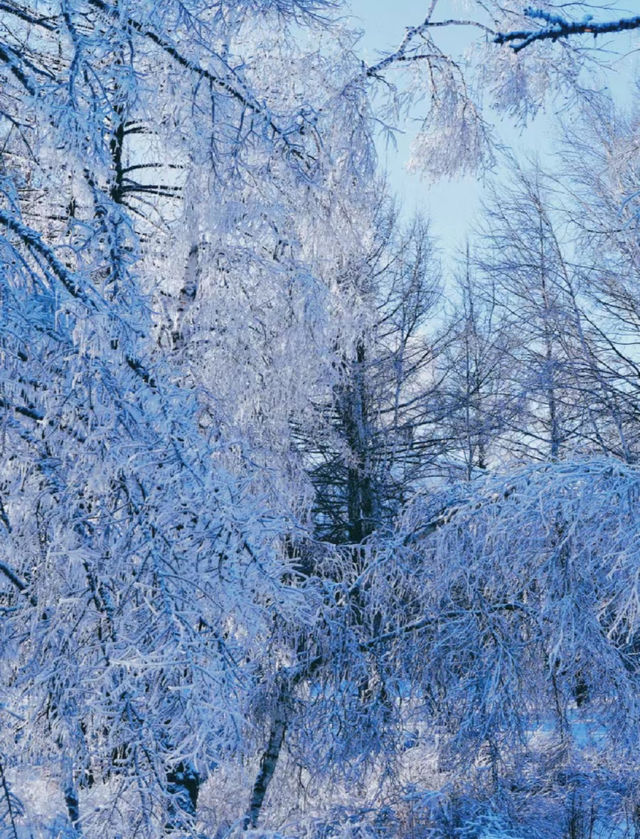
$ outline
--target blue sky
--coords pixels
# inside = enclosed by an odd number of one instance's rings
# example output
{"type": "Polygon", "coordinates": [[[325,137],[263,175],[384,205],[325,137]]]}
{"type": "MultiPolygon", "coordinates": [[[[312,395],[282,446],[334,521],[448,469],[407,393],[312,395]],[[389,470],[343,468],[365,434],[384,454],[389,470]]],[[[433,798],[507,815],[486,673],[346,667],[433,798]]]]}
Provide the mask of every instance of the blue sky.
{"type": "MultiPolygon", "coordinates": [[[[433,232],[439,239],[445,262],[450,264],[457,250],[463,247],[468,230],[478,212],[482,186],[477,177],[467,177],[430,184],[406,169],[416,125],[409,120],[403,127],[403,133],[397,135],[397,150],[380,142],[379,153],[382,165],[387,170],[390,183],[402,204],[405,215],[410,216],[417,210],[430,218],[433,232]]],[[[390,51],[400,43],[406,27],[417,24],[424,19],[426,0],[349,0],[353,14],[364,33],[358,48],[367,63],[375,61],[382,51],[390,51]]],[[[541,117],[521,131],[503,121],[499,128],[501,139],[519,152],[535,153],[543,157],[552,150],[554,133],[552,113],[541,117]]],[[[631,60],[612,74],[610,85],[621,99],[628,98],[631,60]]],[[[625,51],[631,48],[630,36],[616,36],[615,46],[625,51]]]]}

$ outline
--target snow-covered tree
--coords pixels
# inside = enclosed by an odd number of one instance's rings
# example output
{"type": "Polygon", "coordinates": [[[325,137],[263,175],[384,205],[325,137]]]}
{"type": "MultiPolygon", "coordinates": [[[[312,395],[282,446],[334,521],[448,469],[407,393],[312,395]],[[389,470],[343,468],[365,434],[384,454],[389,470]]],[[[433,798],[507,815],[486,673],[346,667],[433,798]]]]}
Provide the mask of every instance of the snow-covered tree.
{"type": "MultiPolygon", "coordinates": [[[[481,485],[467,481],[456,503],[417,499],[403,509],[394,537],[385,528],[446,442],[447,398],[437,396],[433,339],[422,332],[436,295],[427,230],[418,224],[402,235],[376,207],[375,128],[394,121],[406,100],[426,99],[416,151],[420,168],[437,175],[479,165],[493,154],[480,94],[487,83],[502,109],[525,116],[539,108],[549,87],[578,81],[582,50],[543,34],[515,52],[493,40],[524,25],[558,26],[550,17],[526,15],[520,3],[471,3],[468,18],[446,19],[437,0],[394,52],[367,67],[358,58],[339,4],[325,0],[136,0],[0,2],[0,383],[0,524],[4,537],[0,568],[0,787],[2,830],[13,836],[191,835],[205,822],[203,795],[239,776],[232,807],[238,825],[257,826],[277,769],[289,765],[333,789],[363,766],[384,778],[395,772],[409,722],[442,738],[442,756],[464,743],[471,765],[457,775],[482,792],[484,760],[494,787],[519,774],[530,753],[515,736],[551,721],[564,772],[575,741],[570,704],[590,707],[607,726],[601,756],[608,763],[618,744],[633,767],[636,624],[633,563],[635,472],[608,462],[556,465],[481,485]],[[480,36],[485,75],[474,76],[479,56],[449,56],[439,34],[460,25],[480,36]],[[316,506],[340,531],[325,545],[316,506]],[[318,458],[327,454],[335,474],[319,475],[318,458]],[[607,500],[612,513],[604,522],[595,507],[607,500]]],[[[545,395],[552,456],[561,454],[552,414],[557,384],[547,376],[545,395]]],[[[635,807],[631,772],[611,774],[626,805],[635,807]]],[[[608,312],[619,311],[607,278],[608,312]]]]}
{"type": "Polygon", "coordinates": [[[405,666],[412,693],[403,695],[411,718],[423,713],[428,722],[423,734],[441,760],[437,782],[450,805],[438,814],[438,797],[430,796],[432,817],[449,819],[449,829],[468,818],[470,831],[474,806],[501,815],[508,835],[587,836],[597,829],[633,832],[637,824],[637,681],[638,677],[637,538],[638,471],[611,458],[535,466],[453,489],[439,498],[418,496],[398,521],[397,538],[371,568],[371,590],[386,586],[387,568],[405,568],[405,588],[414,594],[366,644],[388,645],[386,656],[399,664],[396,677],[401,685],[405,666]]]}
{"type": "MultiPolygon", "coordinates": [[[[318,150],[312,116],[294,98],[276,97],[267,74],[261,94],[252,86],[277,26],[322,25],[316,13],[323,4],[267,4],[251,9],[222,4],[111,4],[90,1],[34,7],[3,6],[3,114],[5,128],[2,181],[2,516],[7,554],[2,558],[4,705],[10,725],[3,729],[3,774],[19,797],[30,767],[40,762],[41,782],[53,785],[53,805],[71,829],[86,834],[193,829],[200,781],[231,750],[239,754],[252,740],[247,725],[254,681],[261,678],[259,637],[268,633],[274,619],[306,622],[311,609],[292,584],[286,538],[299,527],[295,512],[305,487],[280,485],[264,475],[264,444],[233,401],[246,371],[271,364],[245,336],[243,343],[258,362],[235,358],[218,381],[184,364],[179,323],[165,346],[166,317],[156,311],[165,296],[169,318],[183,317],[188,300],[208,292],[184,281],[202,249],[244,215],[246,234],[231,256],[219,247],[216,255],[250,285],[226,294],[224,321],[203,323],[227,362],[241,337],[232,320],[259,311],[258,282],[269,279],[275,319],[291,318],[297,330],[313,281],[301,260],[283,267],[271,248],[278,222],[289,231],[287,204],[273,199],[281,185],[304,193],[314,174],[318,150]],[[214,226],[188,228],[195,187],[217,185],[216,165],[237,182],[214,226]],[[270,202],[262,212],[253,197],[246,217],[247,183],[270,165],[276,173],[264,183],[270,202]],[[248,39],[252,15],[260,16],[259,38],[248,39]],[[94,789],[102,805],[90,805],[94,789]]],[[[275,320],[268,325],[266,353],[277,351],[275,320]]],[[[260,393],[250,382],[246,405],[260,393]]],[[[281,477],[287,465],[279,461],[273,471],[281,477]]]]}
{"type": "Polygon", "coordinates": [[[496,185],[486,207],[476,261],[495,303],[496,325],[504,336],[501,346],[509,359],[508,370],[503,367],[504,416],[511,428],[506,441],[512,455],[548,459],[554,459],[579,447],[576,438],[583,420],[573,369],[574,359],[580,352],[580,343],[575,339],[573,286],[576,282],[566,252],[565,237],[553,208],[552,197],[539,165],[528,172],[517,166],[511,174],[511,183],[496,185]]]}
{"type": "Polygon", "coordinates": [[[490,278],[483,276],[475,267],[470,244],[467,243],[464,255],[458,267],[453,292],[456,298],[444,331],[449,335],[439,367],[442,377],[440,420],[444,440],[441,473],[460,480],[461,475],[469,480],[495,465],[499,457],[501,435],[513,424],[518,408],[509,397],[507,386],[510,372],[511,335],[501,327],[497,288],[490,278]]]}
{"type": "Polygon", "coordinates": [[[334,382],[329,402],[319,416],[324,427],[311,427],[312,438],[301,442],[315,493],[315,517],[317,533],[332,542],[360,543],[377,528],[387,524],[416,484],[427,472],[441,445],[435,433],[436,411],[432,394],[436,386],[434,360],[438,352],[438,334],[428,328],[439,298],[437,266],[426,224],[416,220],[405,232],[385,200],[376,205],[368,223],[370,244],[339,256],[334,283],[336,302],[350,317],[336,335],[334,382]]]}
{"type": "Polygon", "coordinates": [[[567,140],[562,157],[568,196],[566,213],[575,232],[576,248],[576,272],[580,280],[582,365],[580,372],[583,390],[591,394],[591,429],[594,444],[627,460],[636,460],[638,453],[638,414],[637,409],[638,369],[635,349],[639,326],[637,302],[639,254],[637,239],[638,217],[638,156],[637,151],[638,121],[633,112],[625,114],[603,95],[585,108],[582,114],[566,127],[567,140]]]}

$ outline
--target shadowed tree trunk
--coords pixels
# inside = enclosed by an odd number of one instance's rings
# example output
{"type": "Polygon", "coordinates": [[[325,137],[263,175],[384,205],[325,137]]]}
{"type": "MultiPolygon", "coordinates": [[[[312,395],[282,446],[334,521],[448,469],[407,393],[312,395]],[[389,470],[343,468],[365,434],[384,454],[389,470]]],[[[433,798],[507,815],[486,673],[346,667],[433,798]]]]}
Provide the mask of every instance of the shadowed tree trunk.
{"type": "Polygon", "coordinates": [[[165,824],[165,832],[170,833],[174,831],[184,831],[191,832],[196,816],[198,795],[201,782],[201,776],[189,762],[180,762],[172,769],[167,772],[167,791],[169,798],[167,809],[167,820],[165,824]]]}
{"type": "Polygon", "coordinates": [[[244,829],[256,828],[268,786],[274,775],[287,729],[290,692],[289,684],[283,684],[279,692],[278,698],[271,725],[267,746],[261,757],[259,770],[253,787],[249,805],[244,821],[244,829]]]}

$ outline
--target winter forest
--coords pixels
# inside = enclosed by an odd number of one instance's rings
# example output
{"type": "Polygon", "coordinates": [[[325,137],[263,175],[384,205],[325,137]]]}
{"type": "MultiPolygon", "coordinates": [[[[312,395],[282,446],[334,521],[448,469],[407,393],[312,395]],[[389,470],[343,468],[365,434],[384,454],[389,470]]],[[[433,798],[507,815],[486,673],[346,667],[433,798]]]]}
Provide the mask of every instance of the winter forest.
{"type": "Polygon", "coordinates": [[[640,16],[606,2],[427,0],[396,46],[368,64],[359,56],[359,23],[343,0],[0,0],[0,837],[6,839],[607,839],[640,838],[640,113],[631,72],[627,106],[610,95],[606,73],[639,44],[640,16]],[[456,259],[446,261],[425,217],[411,217],[395,200],[378,157],[409,121],[418,126],[411,166],[425,180],[472,174],[483,182],[483,207],[456,259]],[[504,122],[525,133],[543,110],[554,130],[554,153],[537,160],[504,147],[495,127],[504,122]]]}

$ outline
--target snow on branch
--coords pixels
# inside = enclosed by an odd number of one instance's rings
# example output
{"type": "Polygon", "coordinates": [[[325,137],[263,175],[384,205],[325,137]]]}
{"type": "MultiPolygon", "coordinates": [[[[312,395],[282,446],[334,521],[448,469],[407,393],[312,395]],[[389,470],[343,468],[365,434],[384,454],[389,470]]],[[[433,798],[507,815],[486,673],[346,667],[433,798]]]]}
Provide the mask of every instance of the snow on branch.
{"type": "MultiPolygon", "coordinates": [[[[215,89],[237,101],[241,106],[254,115],[263,119],[267,129],[275,139],[282,143],[286,152],[312,168],[313,158],[299,145],[291,141],[292,133],[300,133],[297,124],[295,132],[279,125],[264,103],[256,101],[248,91],[242,89],[242,83],[234,84],[186,56],[168,39],[135,18],[128,16],[126,22],[129,29],[154,44],[179,65],[207,82],[215,89]]],[[[88,0],[92,6],[117,20],[121,14],[117,9],[103,0],[88,0]]]]}
{"type": "Polygon", "coordinates": [[[500,45],[509,44],[514,52],[518,52],[537,41],[550,40],[554,42],[561,38],[584,34],[592,34],[594,38],[600,35],[620,32],[640,28],[640,15],[610,21],[594,22],[592,16],[586,16],[580,21],[571,21],[561,16],[550,13],[533,7],[525,9],[525,16],[533,20],[540,20],[545,24],[541,28],[529,30],[519,30],[506,33],[499,33],[493,40],[500,45]]]}

